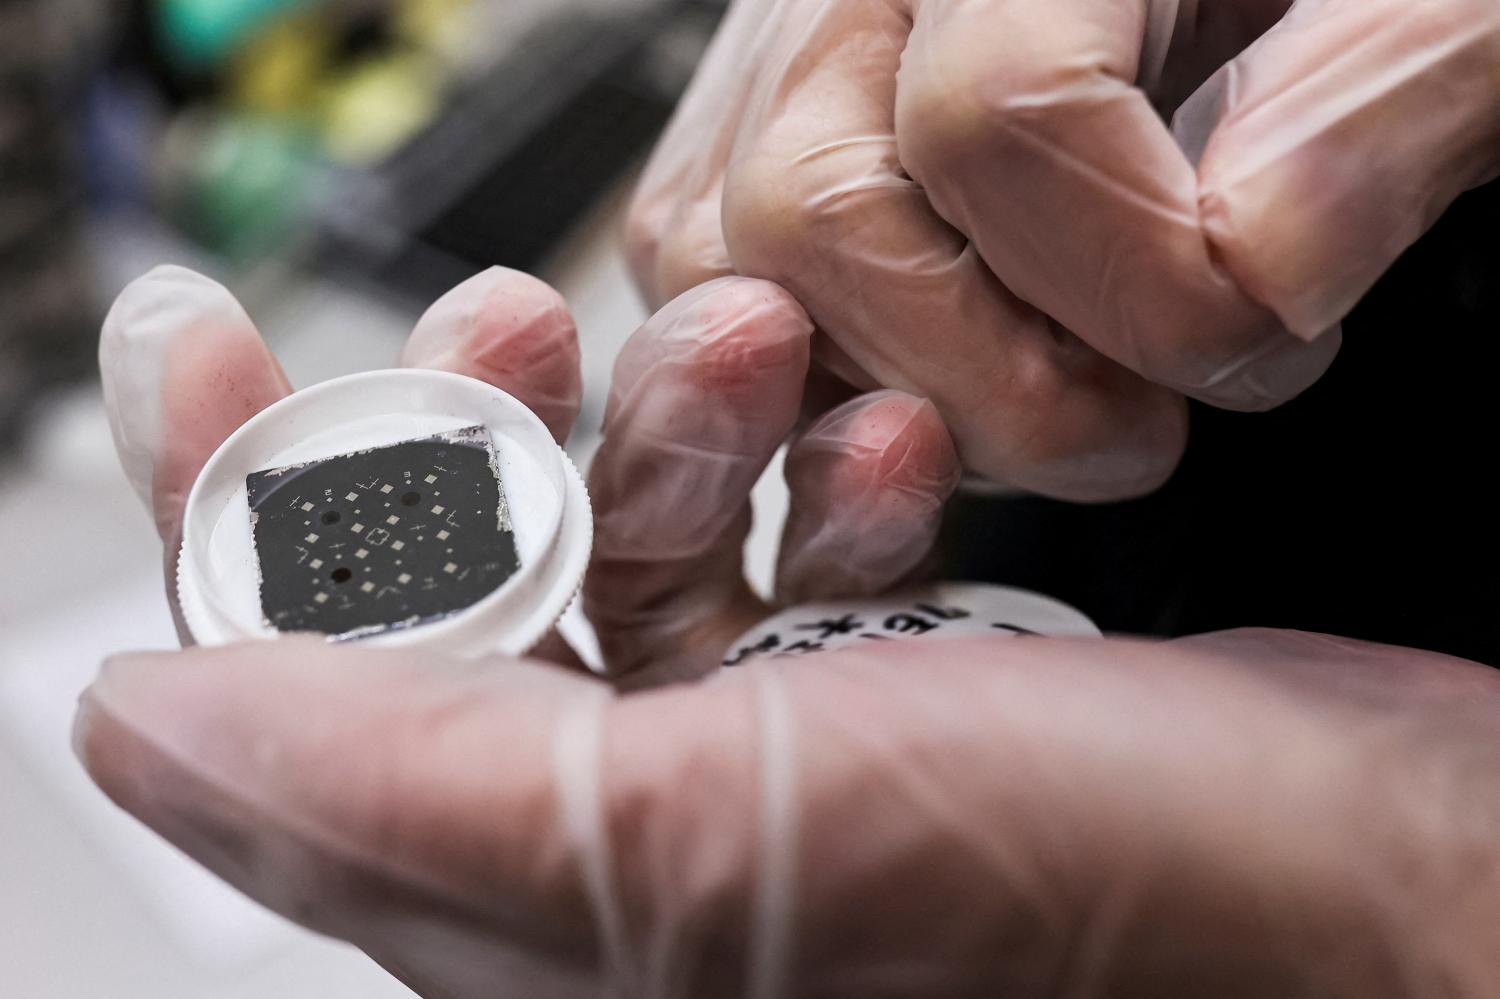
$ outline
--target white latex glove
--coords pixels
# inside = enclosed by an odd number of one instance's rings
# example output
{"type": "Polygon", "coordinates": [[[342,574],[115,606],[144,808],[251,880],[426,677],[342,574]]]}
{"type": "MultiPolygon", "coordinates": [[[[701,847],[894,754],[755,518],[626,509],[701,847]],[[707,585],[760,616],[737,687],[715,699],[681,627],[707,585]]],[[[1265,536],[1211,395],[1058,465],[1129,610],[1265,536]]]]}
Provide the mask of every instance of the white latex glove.
{"type": "MultiPolygon", "coordinates": [[[[770,613],[745,582],[741,556],[751,523],[750,490],[798,420],[807,375],[811,326],[802,310],[778,287],[759,281],[720,279],[697,287],[664,308],[627,344],[616,365],[602,445],[589,476],[597,517],[595,557],[585,584],[585,611],[598,630],[611,673],[634,684],[696,677],[713,668],[734,640],[770,613]]],[[[790,506],[777,577],[778,595],[791,601],[873,595],[894,588],[922,568],[936,541],[943,504],[959,483],[959,463],[948,435],[932,405],[888,390],[856,398],[827,413],[795,437],[785,462],[790,506]]]]}
{"type": "Polygon", "coordinates": [[[659,302],[700,281],[729,272],[777,280],[800,299],[825,335],[818,358],[855,385],[896,387],[934,400],[971,468],[1005,482],[1064,498],[1091,500],[1135,495],[1163,481],[1182,451],[1186,427],[1177,391],[1229,408],[1263,409],[1291,398],[1318,379],[1338,352],[1340,319],[1457,195],[1500,171],[1500,5],[1487,0],[786,0],[737,0],[642,182],[629,225],[634,265],[649,298],[659,302]],[[1176,136],[1163,120],[1207,79],[1178,115],[1176,136]],[[1163,387],[1155,390],[1105,358],[1163,387]]]}
{"type": "Polygon", "coordinates": [[[1030,639],[898,643],[735,669],[717,681],[613,699],[596,681],[525,661],[468,664],[313,642],[116,658],[84,698],[76,738],[92,774],[114,799],[248,895],[310,928],[356,943],[426,997],[1023,997],[1051,995],[1486,999],[1500,992],[1500,786],[1500,677],[1486,668],[1430,654],[1287,633],[1239,633],[1166,644],[1030,639]]]}
{"type": "MultiPolygon", "coordinates": [[[[114,799],[252,897],[307,926],[357,943],[426,997],[952,996],[1109,995],[1488,997],[1500,990],[1500,855],[1500,676],[1442,656],[1304,635],[1243,632],[1166,644],[1021,639],[902,642],[738,668],[708,682],[619,697],[597,679],[525,659],[465,663],[307,639],[113,659],[82,701],[76,736],[82,759],[114,799]]],[[[707,672],[754,605],[738,577],[736,549],[750,474],[793,420],[809,324],[774,286],[731,280],[697,291],[646,326],[620,360],[607,444],[595,474],[602,561],[589,589],[616,671],[707,672]]],[[[152,489],[164,535],[171,539],[193,463],[215,437],[286,388],[243,314],[216,285],[169,270],[128,291],[107,327],[102,357],[127,465],[152,489]]],[[[818,593],[817,550],[848,564],[833,586],[877,589],[918,563],[955,462],[926,406],[895,395],[834,415],[802,439],[789,464],[794,491],[823,495],[789,531],[792,591],[818,593]],[[892,532],[871,554],[866,541],[881,524],[892,532]]],[[[536,405],[576,397],[571,324],[554,295],[524,276],[492,271],[455,292],[422,324],[407,354],[492,378],[536,405]]]]}

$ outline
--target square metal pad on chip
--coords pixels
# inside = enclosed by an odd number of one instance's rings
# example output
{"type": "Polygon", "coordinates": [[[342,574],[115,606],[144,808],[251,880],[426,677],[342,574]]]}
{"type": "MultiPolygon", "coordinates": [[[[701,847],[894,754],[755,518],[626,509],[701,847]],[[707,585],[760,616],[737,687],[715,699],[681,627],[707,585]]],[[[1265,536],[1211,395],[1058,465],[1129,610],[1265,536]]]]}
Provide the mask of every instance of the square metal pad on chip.
{"type": "Polygon", "coordinates": [[[339,637],[359,637],[434,621],[467,609],[495,591],[519,569],[519,561],[492,440],[484,427],[477,426],[383,447],[256,473],[247,477],[252,532],[259,571],[261,606],[266,624],[280,632],[316,632],[339,637]]]}

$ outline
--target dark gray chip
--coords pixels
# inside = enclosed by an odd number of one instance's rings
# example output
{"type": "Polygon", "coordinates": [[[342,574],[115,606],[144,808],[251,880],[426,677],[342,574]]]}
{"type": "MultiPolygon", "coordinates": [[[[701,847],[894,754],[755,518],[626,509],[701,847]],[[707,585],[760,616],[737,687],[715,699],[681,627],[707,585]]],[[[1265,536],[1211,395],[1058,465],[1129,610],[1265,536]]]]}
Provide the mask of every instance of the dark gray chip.
{"type": "Polygon", "coordinates": [[[251,523],[260,576],[261,605],[265,621],[278,631],[357,637],[433,621],[469,608],[497,589],[519,569],[519,563],[491,438],[483,426],[278,469],[257,472],[247,477],[251,523]]]}

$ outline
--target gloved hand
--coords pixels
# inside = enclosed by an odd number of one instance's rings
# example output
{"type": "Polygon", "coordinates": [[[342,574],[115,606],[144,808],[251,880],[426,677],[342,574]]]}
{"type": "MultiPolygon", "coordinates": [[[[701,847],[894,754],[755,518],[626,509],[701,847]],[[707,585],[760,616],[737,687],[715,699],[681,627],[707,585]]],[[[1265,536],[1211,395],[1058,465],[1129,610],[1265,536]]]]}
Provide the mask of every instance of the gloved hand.
{"type": "Polygon", "coordinates": [[[1068,499],[1099,499],[1138,494],[1163,480],[1178,459],[1186,432],[1179,399],[1129,376],[1106,357],[1155,383],[1227,408],[1260,409],[1285,401],[1316,381],[1337,354],[1342,316],[1458,194],[1500,172],[1500,6],[1488,0],[898,0],[737,0],[641,184],[628,233],[636,273],[655,302],[711,277],[732,273],[778,280],[805,305],[824,335],[819,358],[853,384],[894,386],[933,399],[954,433],[966,466],[1006,482],[1068,499]],[[1162,121],[1176,111],[1176,136],[1162,121]]]}
{"type": "Polygon", "coordinates": [[[98,783],[117,801],[248,895],[309,927],[358,944],[425,997],[1022,997],[1052,995],[1484,999],[1500,991],[1500,786],[1500,678],[1488,669],[1441,656],[1306,635],[1249,632],[1163,644],[1043,639],[911,642],[746,667],[715,681],[612,699],[596,681],[528,662],[469,664],[313,642],[116,658],[84,699],[77,730],[79,750],[98,783]]]}
{"type": "MultiPolygon", "coordinates": [[[[633,336],[619,360],[603,443],[594,465],[597,567],[587,583],[586,604],[597,622],[610,673],[622,687],[704,675],[715,668],[734,638],[772,611],[745,583],[740,557],[749,523],[751,488],[798,418],[806,379],[810,322],[784,291],[758,280],[728,279],[694,289],[633,336]]],[[[186,644],[173,581],[187,494],[208,457],[241,423],[290,392],[288,382],[249,318],[225,288],[193,272],[170,267],[156,270],[124,291],[105,323],[99,356],[111,426],[128,476],[154,513],[165,546],[169,601],[186,644]]],[[[847,402],[795,433],[784,472],[793,498],[777,581],[778,593],[793,600],[878,593],[920,573],[936,538],[942,504],[958,483],[959,469],[951,441],[931,405],[897,392],[879,392],[847,402]]],[[[581,385],[576,328],[561,299],[538,280],[496,268],[453,290],[424,315],[403,352],[402,363],[461,373],[495,384],[530,405],[561,442],[578,412],[581,385]]],[[[555,633],[534,654],[576,670],[585,668],[555,633]]],[[[237,651],[202,651],[206,659],[233,658],[237,651]]],[[[498,661],[482,667],[507,672],[518,664],[498,661]]]]}
{"type": "MultiPolygon", "coordinates": [[[[810,322],[786,292],[763,281],[729,278],[698,287],[664,309],[630,339],[618,360],[602,446],[594,462],[595,560],[585,584],[585,607],[597,626],[610,673],[638,684],[702,676],[736,637],[772,612],[745,582],[741,555],[750,525],[750,491],[781,444],[793,436],[785,465],[791,501],[777,578],[778,596],[794,601],[879,594],[912,578],[927,566],[944,505],[960,475],[952,443],[931,404],[890,390],[847,401],[794,434],[807,375],[810,322]]],[[[131,481],[153,511],[165,545],[169,597],[185,642],[173,582],[186,498],[205,461],[238,426],[291,391],[285,377],[243,309],[223,287],[189,271],[169,266],[152,272],[126,289],[106,320],[99,349],[104,391],[117,447],[131,481]]],[[[498,267],[467,282],[437,302],[419,322],[402,355],[402,364],[450,371],[488,381],[532,407],[560,441],[566,438],[580,405],[581,381],[576,328],[561,297],[537,279],[498,267]]],[[[579,661],[553,636],[541,652],[574,665],[579,661]]]]}
{"type": "MultiPolygon", "coordinates": [[[[740,667],[705,683],[616,697],[596,679],[528,660],[467,663],[311,640],[114,659],[82,701],[76,736],[82,759],[115,799],[240,889],[303,924],[357,943],[427,997],[1048,995],[1491,996],[1500,985],[1500,897],[1487,874],[1497,863],[1500,676],[1442,656],[1294,634],[1241,633],[1163,644],[1022,639],[907,642],[740,667]]],[[[751,467],[792,420],[809,324],[787,297],[768,285],[732,280],[699,291],[647,325],[622,358],[596,478],[602,564],[589,590],[616,670],[704,673],[753,604],[736,577],[738,517],[751,467]]],[[[152,490],[169,539],[196,453],[286,386],[243,314],[221,288],[169,271],[126,293],[106,332],[103,357],[125,460],[152,490]]],[[[918,562],[953,464],[926,406],[891,395],[805,435],[788,473],[809,497],[788,548],[844,561],[836,588],[877,589],[918,562]]],[[[493,271],[457,291],[425,320],[406,355],[500,381],[536,405],[577,395],[565,364],[529,383],[525,362],[568,353],[572,326],[553,295],[519,275],[493,271]]],[[[818,560],[793,554],[781,583],[801,595],[819,591],[818,560]]]]}

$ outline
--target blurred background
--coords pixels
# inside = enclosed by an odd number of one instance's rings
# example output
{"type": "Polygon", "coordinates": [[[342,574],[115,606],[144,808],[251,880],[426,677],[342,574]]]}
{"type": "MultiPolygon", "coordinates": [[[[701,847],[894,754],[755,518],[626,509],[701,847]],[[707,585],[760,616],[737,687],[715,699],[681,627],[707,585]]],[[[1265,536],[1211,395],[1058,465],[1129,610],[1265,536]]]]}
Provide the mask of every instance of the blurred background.
{"type": "Polygon", "coordinates": [[[130,280],[164,261],[190,265],[225,282],[240,296],[299,387],[339,374],[391,364],[415,317],[440,293],[493,263],[540,273],[570,299],[583,336],[587,401],[572,448],[585,462],[594,446],[613,354],[643,316],[617,251],[619,212],[632,178],[687,82],[725,4],[710,0],[0,0],[0,565],[0,945],[0,995],[31,999],[409,996],[359,953],[304,933],[237,896],[111,807],[88,783],[68,749],[75,698],[111,651],[176,645],[162,594],[159,543],[116,463],[94,373],[98,327],[111,299],[130,280]]]}

